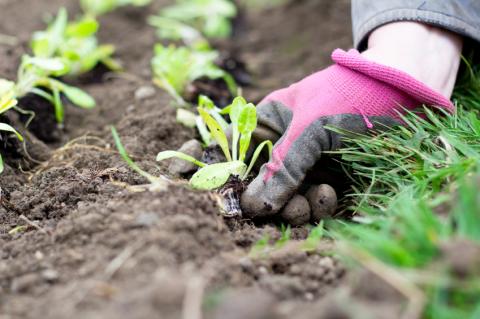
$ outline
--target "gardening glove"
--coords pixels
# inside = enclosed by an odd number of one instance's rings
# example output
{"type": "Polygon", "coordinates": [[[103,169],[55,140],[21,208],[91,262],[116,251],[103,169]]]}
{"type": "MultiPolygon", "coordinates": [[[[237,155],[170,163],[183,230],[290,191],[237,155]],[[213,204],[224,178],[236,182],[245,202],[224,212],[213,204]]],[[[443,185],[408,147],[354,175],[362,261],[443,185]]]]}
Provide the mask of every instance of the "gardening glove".
{"type": "Polygon", "coordinates": [[[280,138],[274,147],[271,160],[262,166],[258,175],[242,195],[241,202],[245,215],[252,218],[269,216],[278,212],[296,192],[304,179],[308,170],[318,161],[323,152],[338,149],[341,145],[341,136],[325,128],[326,125],[356,133],[366,133],[369,129],[387,127],[401,123],[400,114],[424,104],[443,108],[453,113],[455,107],[448,99],[402,71],[366,60],[357,50],[344,51],[337,48],[331,56],[335,64],[288,87],[277,91],[266,97],[258,106],[258,129],[255,135],[275,140],[280,138]]]}

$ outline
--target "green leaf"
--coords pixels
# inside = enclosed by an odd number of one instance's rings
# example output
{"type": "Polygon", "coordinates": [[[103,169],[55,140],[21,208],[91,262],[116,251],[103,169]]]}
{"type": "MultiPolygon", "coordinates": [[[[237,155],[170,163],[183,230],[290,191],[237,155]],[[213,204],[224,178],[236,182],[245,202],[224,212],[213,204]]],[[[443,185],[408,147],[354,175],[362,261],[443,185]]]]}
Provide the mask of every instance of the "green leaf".
{"type": "Polygon", "coordinates": [[[234,3],[228,0],[190,0],[186,1],[179,1],[174,5],[167,7],[160,12],[160,16],[182,21],[198,28],[207,36],[216,38],[220,38],[229,36],[231,32],[231,24],[229,19],[235,16],[237,12],[237,9],[234,3]]]}
{"type": "Polygon", "coordinates": [[[15,85],[15,83],[14,82],[3,79],[0,79],[0,97],[2,97],[7,94],[13,92],[15,85]]]}
{"type": "MultiPolygon", "coordinates": [[[[5,123],[0,123],[0,131],[10,132],[15,134],[17,138],[21,141],[23,141],[23,136],[19,133],[11,126],[5,123]]],[[[0,173],[2,173],[4,169],[3,159],[0,153],[0,173]]]]}
{"type": "Polygon", "coordinates": [[[64,108],[63,104],[61,100],[59,89],[55,86],[52,87],[53,98],[53,102],[55,110],[55,116],[58,123],[63,123],[64,117],[64,108]]]}
{"type": "Polygon", "coordinates": [[[211,190],[216,189],[224,185],[228,180],[231,175],[235,175],[242,176],[245,172],[247,167],[243,162],[237,161],[232,162],[216,163],[217,164],[208,165],[196,172],[191,178],[190,183],[194,188],[205,190],[211,190]]]}
{"type": "Polygon", "coordinates": [[[311,229],[311,230],[306,240],[304,241],[302,249],[305,251],[315,251],[320,243],[324,235],[324,223],[322,220],[318,225],[311,229]]]}
{"type": "Polygon", "coordinates": [[[48,72],[61,72],[66,69],[66,65],[62,59],[58,58],[51,58],[33,57],[25,56],[25,63],[35,66],[39,68],[48,72]]]}
{"type": "Polygon", "coordinates": [[[205,109],[210,110],[215,109],[215,105],[214,103],[208,96],[204,95],[200,95],[198,99],[198,106],[205,109]]]}
{"type": "Polygon", "coordinates": [[[212,136],[217,142],[221,148],[225,155],[228,161],[232,161],[228,144],[228,140],[220,124],[204,109],[199,107],[198,110],[200,115],[205,123],[208,127],[212,136]]]}
{"type": "Polygon", "coordinates": [[[127,152],[122,143],[118,134],[117,130],[112,125],[111,129],[112,135],[117,148],[120,154],[123,159],[128,165],[131,168],[139,174],[147,179],[150,183],[154,184],[158,182],[158,178],[141,169],[130,157],[127,152]]]}
{"type": "Polygon", "coordinates": [[[247,104],[246,100],[242,97],[236,97],[231,104],[229,113],[232,124],[234,124],[238,126],[238,122],[240,117],[240,115],[243,109],[247,104]]]}
{"type": "Polygon", "coordinates": [[[267,252],[268,252],[269,248],[270,237],[268,233],[265,233],[262,237],[262,238],[257,241],[252,247],[249,252],[249,256],[253,258],[257,258],[262,256],[266,256],[267,252]]]}
{"type": "Polygon", "coordinates": [[[157,154],[156,161],[161,161],[175,157],[192,163],[200,167],[205,167],[206,165],[193,157],[184,153],[175,151],[164,151],[157,154]]]}
{"type": "Polygon", "coordinates": [[[5,123],[0,123],[0,131],[4,131],[14,133],[19,140],[22,141],[23,141],[23,136],[19,133],[11,126],[5,123]]]}
{"type": "Polygon", "coordinates": [[[81,20],[73,23],[70,23],[67,27],[66,31],[66,35],[69,37],[88,37],[93,35],[98,31],[99,25],[95,18],[89,17],[85,17],[81,20]]]}
{"type": "Polygon", "coordinates": [[[0,79],[0,114],[4,113],[5,112],[11,108],[17,105],[17,100],[14,98],[15,94],[14,90],[15,86],[14,82],[9,81],[2,79],[0,79]]]}
{"type": "Polygon", "coordinates": [[[232,124],[232,154],[233,160],[238,160],[238,142],[240,137],[239,126],[238,128],[239,123],[239,119],[243,109],[247,103],[243,97],[236,97],[230,106],[230,110],[229,114],[232,124]]]}
{"type": "Polygon", "coordinates": [[[88,94],[82,90],[78,88],[70,86],[64,85],[61,89],[62,91],[69,100],[74,104],[83,108],[90,109],[94,107],[95,107],[96,103],[94,99],[88,94]]]}
{"type": "Polygon", "coordinates": [[[249,103],[243,107],[238,120],[238,130],[241,135],[240,141],[239,160],[244,161],[250,144],[252,134],[255,129],[257,125],[257,115],[256,108],[253,104],[249,103]]]}
{"type": "Polygon", "coordinates": [[[243,179],[247,178],[254,166],[254,165],[262,151],[265,146],[268,146],[269,158],[271,158],[273,149],[273,143],[269,140],[267,140],[258,145],[252,157],[251,161],[245,174],[242,179],[243,179]]]}
{"type": "Polygon", "coordinates": [[[148,20],[149,24],[157,28],[157,34],[160,39],[171,40],[178,41],[176,40],[181,40],[188,46],[197,48],[200,47],[209,47],[208,43],[203,37],[201,33],[196,29],[178,20],[159,16],[151,16],[148,20]]]}
{"type": "Polygon", "coordinates": [[[117,0],[81,0],[80,3],[83,10],[84,11],[89,14],[96,16],[104,14],[115,9],[117,5],[117,3],[116,5],[117,0]]]}
{"type": "Polygon", "coordinates": [[[61,8],[52,24],[48,27],[47,31],[43,31],[35,32],[31,44],[32,50],[35,56],[40,57],[52,57],[55,53],[60,45],[64,42],[65,31],[67,26],[68,20],[68,16],[67,12],[65,8],[61,8]]]}
{"type": "Polygon", "coordinates": [[[275,246],[277,249],[281,248],[290,241],[291,237],[291,227],[289,224],[286,228],[284,224],[282,224],[281,227],[281,235],[280,239],[276,241],[275,246]]]}
{"type": "Polygon", "coordinates": [[[212,17],[206,20],[204,31],[205,35],[210,38],[226,38],[231,34],[232,28],[230,20],[222,17],[212,17]]]}
{"type": "Polygon", "coordinates": [[[255,129],[257,125],[257,113],[256,108],[252,103],[248,103],[250,104],[245,105],[241,111],[238,121],[238,125],[239,131],[241,134],[245,134],[252,133],[255,129]]]}

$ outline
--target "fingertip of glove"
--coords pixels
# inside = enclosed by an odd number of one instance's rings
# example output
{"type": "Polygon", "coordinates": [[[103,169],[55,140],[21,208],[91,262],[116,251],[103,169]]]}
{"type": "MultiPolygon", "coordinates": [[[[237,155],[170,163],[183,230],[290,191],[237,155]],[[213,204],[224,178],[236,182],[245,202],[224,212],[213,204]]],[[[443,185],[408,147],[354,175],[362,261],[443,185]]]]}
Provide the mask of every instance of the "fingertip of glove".
{"type": "Polygon", "coordinates": [[[260,190],[255,183],[259,181],[253,181],[250,185],[245,192],[241,195],[241,204],[244,216],[248,218],[253,218],[264,217],[276,214],[279,210],[274,207],[274,204],[269,201],[264,194],[266,190],[263,186],[260,190]]]}

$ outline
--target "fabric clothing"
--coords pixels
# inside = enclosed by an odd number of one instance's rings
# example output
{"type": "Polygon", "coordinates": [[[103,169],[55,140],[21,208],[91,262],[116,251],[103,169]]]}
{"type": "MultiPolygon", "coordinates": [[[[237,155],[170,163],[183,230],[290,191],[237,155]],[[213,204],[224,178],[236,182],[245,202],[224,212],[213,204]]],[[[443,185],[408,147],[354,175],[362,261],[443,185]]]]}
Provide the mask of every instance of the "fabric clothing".
{"type": "Polygon", "coordinates": [[[465,36],[480,42],[480,0],[352,0],[352,23],[353,29],[354,45],[357,49],[362,50],[366,49],[367,43],[368,35],[377,28],[383,25],[391,22],[406,21],[415,21],[437,26],[465,36]]]}

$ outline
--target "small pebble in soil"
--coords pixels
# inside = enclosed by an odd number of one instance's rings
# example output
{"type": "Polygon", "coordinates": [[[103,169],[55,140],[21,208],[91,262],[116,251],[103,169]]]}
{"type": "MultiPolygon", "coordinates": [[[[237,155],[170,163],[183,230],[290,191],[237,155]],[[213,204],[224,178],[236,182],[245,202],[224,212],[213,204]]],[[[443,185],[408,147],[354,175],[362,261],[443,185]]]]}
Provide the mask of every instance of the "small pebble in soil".
{"type": "Polygon", "coordinates": [[[156,91],[154,87],[150,86],[141,86],[135,91],[134,95],[136,100],[143,100],[148,99],[154,96],[156,91]]]}
{"type": "Polygon", "coordinates": [[[41,274],[43,279],[48,282],[52,283],[57,281],[59,277],[59,275],[57,271],[53,269],[46,269],[41,274]]]}
{"type": "Polygon", "coordinates": [[[203,153],[201,158],[201,162],[208,164],[213,164],[223,162],[227,161],[226,160],[226,158],[223,152],[220,147],[220,146],[216,145],[212,145],[207,147],[203,153]]]}
{"type": "Polygon", "coordinates": [[[314,299],[314,294],[309,292],[305,293],[305,299],[308,301],[313,301],[314,299]]]}
{"type": "MultiPolygon", "coordinates": [[[[168,170],[173,174],[176,175],[186,174],[195,170],[198,167],[194,164],[184,160],[175,158],[171,160],[168,170]]],[[[193,157],[198,160],[200,160],[202,156],[203,152],[201,143],[194,139],[193,139],[184,143],[177,151],[184,153],[193,157]]]]}
{"type": "Polygon", "coordinates": [[[266,267],[262,266],[261,265],[258,269],[259,274],[263,275],[267,275],[268,273],[268,271],[266,267]]]}
{"type": "Polygon", "coordinates": [[[310,206],[306,198],[300,195],[295,195],[290,201],[284,208],[281,213],[281,217],[288,223],[293,226],[300,226],[307,223],[310,219],[311,215],[311,211],[310,206]]]}
{"type": "Polygon", "coordinates": [[[40,251],[37,250],[34,255],[37,260],[42,260],[44,258],[44,254],[40,251]]]}
{"type": "Polygon", "coordinates": [[[334,214],[337,208],[337,198],[335,190],[329,185],[325,184],[313,186],[308,190],[306,196],[307,199],[310,204],[312,211],[312,222],[318,222],[324,219],[331,218],[334,214]]]}

